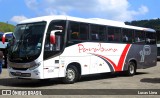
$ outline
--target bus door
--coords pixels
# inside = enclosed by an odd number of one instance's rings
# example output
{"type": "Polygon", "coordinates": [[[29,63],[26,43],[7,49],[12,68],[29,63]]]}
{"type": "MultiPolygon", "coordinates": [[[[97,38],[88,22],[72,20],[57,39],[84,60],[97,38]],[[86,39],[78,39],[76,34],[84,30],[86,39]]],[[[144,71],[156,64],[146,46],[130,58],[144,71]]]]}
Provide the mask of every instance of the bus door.
{"type": "Polygon", "coordinates": [[[59,76],[60,66],[59,68],[60,59],[59,57],[62,52],[63,48],[64,48],[64,44],[65,30],[66,21],[60,20],[56,21],[52,21],[50,25],[49,26],[46,36],[44,48],[44,77],[47,78],[57,77],[59,76]]]}

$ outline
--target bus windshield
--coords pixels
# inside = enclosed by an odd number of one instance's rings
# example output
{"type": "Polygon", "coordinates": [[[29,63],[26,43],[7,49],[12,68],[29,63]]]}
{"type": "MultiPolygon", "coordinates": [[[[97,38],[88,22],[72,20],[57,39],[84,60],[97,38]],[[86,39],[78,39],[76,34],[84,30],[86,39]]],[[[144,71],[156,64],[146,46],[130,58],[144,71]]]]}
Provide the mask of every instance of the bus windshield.
{"type": "Polygon", "coordinates": [[[11,42],[9,44],[9,50],[8,48],[9,55],[9,59],[10,61],[19,62],[27,62],[32,61],[38,57],[40,55],[42,46],[42,41],[43,37],[46,24],[46,22],[39,22],[37,23],[27,24],[23,24],[17,25],[17,26],[14,33],[13,34],[13,38],[11,42]]]}

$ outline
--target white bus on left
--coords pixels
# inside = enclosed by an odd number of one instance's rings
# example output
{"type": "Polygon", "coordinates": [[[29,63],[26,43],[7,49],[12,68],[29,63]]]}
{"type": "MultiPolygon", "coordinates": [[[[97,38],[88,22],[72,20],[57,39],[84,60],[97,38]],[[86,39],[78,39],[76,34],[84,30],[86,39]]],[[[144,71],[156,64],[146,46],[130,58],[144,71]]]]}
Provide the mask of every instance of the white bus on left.
{"type": "Polygon", "coordinates": [[[155,30],[151,29],[125,25],[123,22],[119,22],[115,21],[93,18],[95,19],[85,19],[67,16],[43,16],[45,17],[40,17],[26,20],[18,24],[13,34],[14,36],[13,40],[10,45],[8,53],[8,70],[11,77],[25,78],[38,79],[42,79],[55,78],[62,77],[65,83],[73,83],[77,81],[83,75],[112,72],[122,71],[126,71],[127,74],[131,76],[136,73],[136,69],[145,68],[156,66],[157,57],[156,34],[155,30]]]}

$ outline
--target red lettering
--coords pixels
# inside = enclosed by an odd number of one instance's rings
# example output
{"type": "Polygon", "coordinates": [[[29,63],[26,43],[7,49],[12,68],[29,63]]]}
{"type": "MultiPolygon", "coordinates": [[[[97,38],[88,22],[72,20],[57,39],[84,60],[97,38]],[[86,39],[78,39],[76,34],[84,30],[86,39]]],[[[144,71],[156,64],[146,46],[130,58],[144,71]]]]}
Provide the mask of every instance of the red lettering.
{"type": "Polygon", "coordinates": [[[92,52],[96,53],[97,52],[115,52],[119,50],[115,48],[106,48],[101,45],[101,44],[100,42],[97,46],[97,47],[86,48],[83,44],[78,44],[79,52],[79,53],[92,52]]]}
{"type": "Polygon", "coordinates": [[[84,46],[82,44],[78,44],[79,50],[79,52],[80,54],[82,50],[84,53],[83,49],[84,51],[84,46]]]}

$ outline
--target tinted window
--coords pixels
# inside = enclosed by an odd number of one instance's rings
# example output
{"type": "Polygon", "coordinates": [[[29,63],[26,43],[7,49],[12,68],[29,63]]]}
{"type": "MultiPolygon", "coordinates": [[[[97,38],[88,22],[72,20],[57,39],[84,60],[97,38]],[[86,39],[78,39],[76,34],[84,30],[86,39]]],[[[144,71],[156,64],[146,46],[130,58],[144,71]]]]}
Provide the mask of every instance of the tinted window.
{"type": "Polygon", "coordinates": [[[106,35],[106,27],[104,26],[99,26],[99,33],[100,39],[101,41],[105,40],[107,36],[106,35]]]}
{"type": "Polygon", "coordinates": [[[75,22],[70,22],[70,32],[69,30],[70,34],[70,39],[73,40],[88,40],[89,34],[89,28],[88,24],[75,22]]]}
{"type": "Polygon", "coordinates": [[[49,51],[62,50],[64,43],[65,29],[66,25],[66,21],[62,20],[55,20],[57,21],[52,21],[49,26],[48,29],[46,36],[45,43],[45,51],[49,51]],[[60,32],[59,34],[55,33],[56,37],[56,44],[54,45],[53,46],[50,42],[50,35],[51,31],[53,31],[54,30],[62,30],[61,34],[60,32]],[[60,46],[56,45],[59,43],[60,43],[60,46]],[[59,39],[61,40],[58,40],[59,39]]]}
{"type": "Polygon", "coordinates": [[[108,27],[108,41],[115,42],[120,42],[121,40],[121,29],[120,28],[112,27],[108,27]]]}
{"type": "Polygon", "coordinates": [[[70,23],[70,27],[71,39],[74,40],[79,40],[79,25],[80,27],[79,23],[72,22],[70,23]]]}
{"type": "Polygon", "coordinates": [[[156,33],[154,32],[155,33],[151,32],[146,32],[146,43],[149,44],[156,44],[156,33]]]}
{"type": "Polygon", "coordinates": [[[127,29],[123,29],[122,32],[123,33],[122,37],[122,41],[125,43],[132,43],[134,36],[133,38],[134,30],[127,29]]]}
{"type": "Polygon", "coordinates": [[[79,33],[80,40],[88,40],[89,32],[89,28],[88,24],[82,23],[80,23],[80,35],[79,33]]]}
{"type": "Polygon", "coordinates": [[[135,31],[135,43],[145,43],[145,32],[143,31],[135,31]]]}
{"type": "Polygon", "coordinates": [[[91,25],[90,27],[91,39],[92,40],[96,40],[101,41],[105,40],[105,36],[106,28],[105,26],[91,25]]]}
{"type": "Polygon", "coordinates": [[[6,34],[6,42],[7,42],[13,38],[13,34],[6,34]]]}

